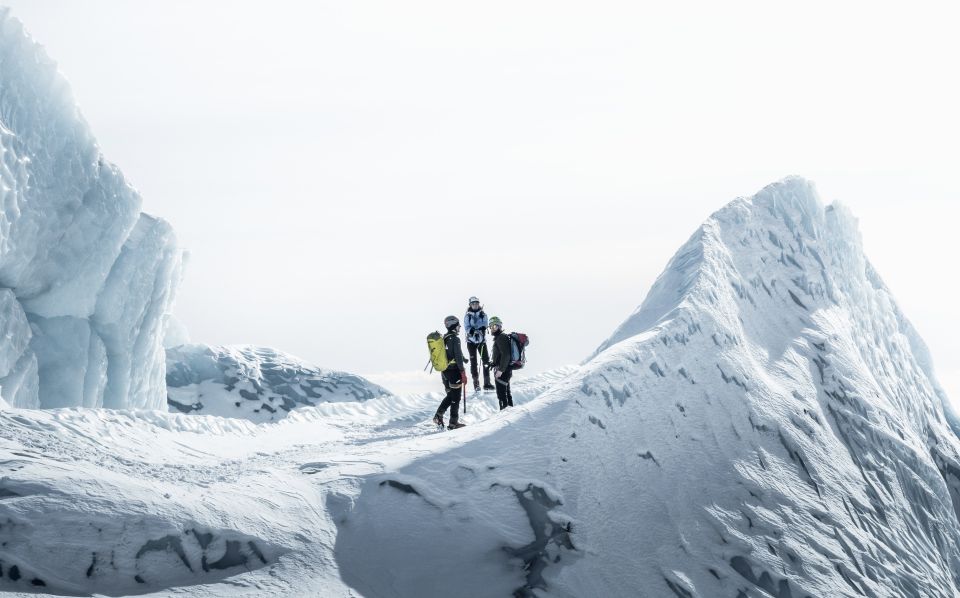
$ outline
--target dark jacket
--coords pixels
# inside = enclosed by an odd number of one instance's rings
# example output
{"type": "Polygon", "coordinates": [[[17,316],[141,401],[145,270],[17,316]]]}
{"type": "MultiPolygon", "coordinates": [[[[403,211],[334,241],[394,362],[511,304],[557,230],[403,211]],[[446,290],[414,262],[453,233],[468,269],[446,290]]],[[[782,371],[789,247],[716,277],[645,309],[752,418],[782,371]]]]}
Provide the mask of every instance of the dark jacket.
{"type": "Polygon", "coordinates": [[[445,346],[447,359],[451,364],[447,367],[448,371],[456,368],[462,371],[465,370],[463,353],[461,347],[460,339],[454,331],[450,331],[443,337],[445,346]]]}
{"type": "Polygon", "coordinates": [[[494,339],[491,360],[491,366],[496,368],[503,372],[509,369],[512,359],[512,348],[509,335],[501,330],[493,334],[494,339]]]}

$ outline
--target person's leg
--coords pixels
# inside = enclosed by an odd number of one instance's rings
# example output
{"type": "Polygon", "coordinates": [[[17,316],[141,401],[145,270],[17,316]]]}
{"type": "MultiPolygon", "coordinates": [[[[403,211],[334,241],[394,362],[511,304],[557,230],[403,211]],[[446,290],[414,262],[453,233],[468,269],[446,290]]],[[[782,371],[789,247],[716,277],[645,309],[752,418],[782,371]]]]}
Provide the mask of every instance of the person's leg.
{"type": "Polygon", "coordinates": [[[486,340],[479,346],[479,350],[483,367],[483,383],[484,389],[488,389],[491,387],[490,380],[490,370],[489,353],[487,347],[486,340]]]}
{"type": "Polygon", "coordinates": [[[450,404],[450,386],[447,377],[446,372],[441,372],[441,376],[446,394],[444,398],[440,404],[434,417],[434,422],[441,426],[444,426],[443,416],[450,404]]]}
{"type": "Polygon", "coordinates": [[[504,409],[508,406],[507,397],[508,383],[501,380],[501,378],[496,378],[496,391],[498,399],[500,411],[504,409]]]}
{"type": "MultiPolygon", "coordinates": [[[[445,394],[437,409],[437,412],[433,414],[433,422],[439,426],[443,426],[443,414],[450,405],[445,394]]],[[[440,379],[443,380],[443,389],[449,394],[450,390],[447,386],[447,376],[444,372],[440,372],[440,379]]]]}
{"type": "Polygon", "coordinates": [[[461,388],[452,388],[448,393],[447,399],[444,399],[450,401],[450,415],[449,426],[456,426],[459,421],[459,408],[461,396],[461,388]]]}
{"type": "Polygon", "coordinates": [[[501,376],[500,380],[504,382],[505,390],[506,406],[513,407],[512,393],[511,386],[510,382],[512,377],[512,369],[508,368],[501,376]]]}
{"type": "Polygon", "coordinates": [[[479,390],[478,369],[477,359],[478,349],[478,345],[473,343],[468,342],[467,345],[470,361],[471,375],[475,390],[479,390]]]}

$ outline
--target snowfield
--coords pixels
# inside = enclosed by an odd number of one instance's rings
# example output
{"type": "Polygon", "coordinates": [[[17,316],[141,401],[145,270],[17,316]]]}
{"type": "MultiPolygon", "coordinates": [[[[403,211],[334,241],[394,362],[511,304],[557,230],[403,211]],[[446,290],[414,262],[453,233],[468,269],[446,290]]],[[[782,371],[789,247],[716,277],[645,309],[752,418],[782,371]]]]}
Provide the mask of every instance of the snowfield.
{"type": "MultiPolygon", "coordinates": [[[[0,590],[119,595],[168,589],[160,594],[211,595],[357,595],[338,573],[338,531],[344,511],[369,480],[405,466],[422,455],[452,448],[484,434],[483,425],[458,432],[437,432],[429,420],[442,396],[438,394],[403,397],[387,396],[360,402],[337,402],[299,409],[279,423],[257,425],[245,420],[169,413],[81,409],[0,411],[0,468],[0,565],[3,575],[0,590]]],[[[467,422],[485,421],[494,428],[522,418],[522,407],[511,413],[498,413],[493,395],[468,399],[467,422]]],[[[518,384],[514,400],[525,403],[571,370],[563,370],[518,384]]]]}
{"type": "Polygon", "coordinates": [[[770,186],[752,198],[736,200],[712,216],[675,256],[645,301],[585,364],[517,382],[516,408],[498,413],[492,395],[469,400],[464,430],[437,433],[429,422],[441,394],[333,402],[294,410],[281,422],[257,424],[241,419],[145,411],[8,409],[0,413],[0,557],[4,590],[91,594],[154,593],[158,595],[487,596],[957,596],[958,592],[960,445],[921,342],[862,253],[855,222],[840,206],[823,207],[809,182],[794,178],[770,186]]]}
{"type": "Polygon", "coordinates": [[[470,396],[459,431],[438,431],[430,422],[442,393],[394,395],[358,376],[315,368],[272,348],[187,346],[170,313],[183,258],[167,223],[139,212],[140,197],[102,156],[55,66],[4,9],[0,9],[0,460],[0,594],[19,595],[486,597],[662,596],[667,598],[960,597],[960,426],[935,378],[928,351],[864,255],[855,220],[841,205],[823,206],[810,182],[794,176],[731,203],[712,215],[678,251],[638,309],[583,363],[536,376],[517,373],[513,408],[498,412],[494,395],[470,396]]]}

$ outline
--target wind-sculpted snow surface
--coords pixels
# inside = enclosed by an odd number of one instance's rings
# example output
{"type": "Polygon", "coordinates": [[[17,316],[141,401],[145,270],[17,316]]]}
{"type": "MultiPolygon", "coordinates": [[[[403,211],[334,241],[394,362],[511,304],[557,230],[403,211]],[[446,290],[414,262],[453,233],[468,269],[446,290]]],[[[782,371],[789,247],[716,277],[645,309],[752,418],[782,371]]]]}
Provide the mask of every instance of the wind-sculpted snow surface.
{"type": "MultiPolygon", "coordinates": [[[[611,499],[620,525],[638,536],[627,553],[655,548],[656,556],[644,572],[648,583],[657,576],[678,595],[759,595],[760,588],[772,596],[956,596],[960,549],[956,506],[958,441],[948,424],[944,397],[931,371],[925,347],[863,255],[854,219],[841,207],[822,207],[810,183],[790,178],[747,200],[737,200],[713,216],[677,255],[642,306],[605,345],[611,347],[589,362],[572,421],[604,420],[605,428],[582,426],[577,441],[604,466],[572,468],[570,502],[611,499]],[[663,280],[685,279],[688,291],[677,297],[663,280]],[[656,325],[639,336],[629,335],[640,323],[656,325]],[[613,485],[603,472],[613,468],[623,474],[613,485]],[[633,438],[632,448],[610,441],[633,438]],[[593,486],[605,488],[598,494],[585,490],[593,486]],[[638,496],[627,499],[631,485],[638,496]]],[[[595,572],[603,578],[634,559],[617,550],[595,572]]],[[[593,514],[582,526],[588,537],[609,524],[593,514]]],[[[608,582],[610,590],[622,595],[631,585],[608,582]]]]}
{"type": "MultiPolygon", "coordinates": [[[[325,402],[293,409],[282,421],[264,425],[233,417],[102,410],[0,410],[0,590],[207,596],[496,597],[664,596],[669,598],[948,597],[960,595],[960,443],[922,342],[864,257],[854,220],[843,208],[822,206],[809,182],[788,178],[715,213],[677,254],[641,306],[589,360],[579,366],[530,378],[521,370],[515,379],[515,407],[499,413],[490,394],[469,397],[464,429],[437,433],[430,421],[442,393],[325,402]]],[[[194,368],[219,370],[220,360],[201,355],[194,368]]],[[[268,380],[262,370],[246,380],[268,380]]]]}
{"type": "Polygon", "coordinates": [[[960,443],[948,423],[944,397],[935,380],[923,345],[863,255],[855,221],[842,207],[822,207],[810,183],[789,178],[717,211],[677,254],[644,303],[584,367],[508,418],[510,426],[469,430],[478,436],[454,450],[419,459],[397,472],[368,482],[343,520],[336,552],[345,580],[366,595],[664,596],[695,597],[957,596],[960,592],[960,528],[957,517],[960,482],[960,443]]]}
{"type": "MultiPolygon", "coordinates": [[[[380,482],[384,471],[395,471],[423,452],[446,451],[464,440],[455,433],[437,434],[428,421],[442,394],[382,397],[359,401],[340,401],[299,408],[279,422],[261,426],[243,419],[144,411],[91,409],[43,410],[0,410],[0,592],[45,592],[74,595],[120,595],[150,593],[195,596],[357,596],[341,578],[334,555],[338,523],[367,478],[380,482]]],[[[544,387],[570,374],[570,369],[519,382],[514,397],[520,405],[531,401],[544,387]]],[[[470,398],[467,417],[496,424],[496,398],[490,395],[470,398]]],[[[391,550],[390,545],[372,550],[369,559],[391,550]]]]}
{"type": "Polygon", "coordinates": [[[321,369],[307,364],[294,357],[270,348],[246,346],[232,347],[212,347],[204,345],[182,345],[167,350],[167,401],[171,411],[244,418],[257,422],[275,421],[287,416],[294,409],[328,402],[349,401],[364,401],[391,394],[386,390],[354,374],[321,369]]]}
{"type": "Polygon", "coordinates": [[[0,386],[3,398],[16,407],[90,406],[159,408],[164,404],[162,329],[179,279],[182,259],[169,224],[140,213],[141,199],[115,166],[106,162],[57,67],[4,8],[0,8],[0,292],[13,293],[19,311],[2,301],[0,327],[16,326],[17,363],[5,372],[0,366],[0,386]],[[24,314],[31,325],[22,327],[24,314]]]}

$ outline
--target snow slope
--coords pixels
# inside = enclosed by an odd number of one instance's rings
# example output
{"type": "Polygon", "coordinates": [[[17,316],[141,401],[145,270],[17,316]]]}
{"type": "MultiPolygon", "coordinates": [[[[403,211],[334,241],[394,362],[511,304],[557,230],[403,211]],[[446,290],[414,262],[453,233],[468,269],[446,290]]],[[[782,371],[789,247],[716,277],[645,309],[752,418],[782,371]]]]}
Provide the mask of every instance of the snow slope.
{"type": "MultiPolygon", "coordinates": [[[[81,410],[0,410],[0,592],[40,592],[118,595],[144,593],[199,596],[351,595],[352,590],[340,579],[333,552],[337,531],[337,514],[357,494],[364,479],[396,468],[422,453],[463,442],[455,433],[437,433],[428,421],[441,397],[441,393],[403,397],[385,396],[363,401],[325,403],[295,410],[281,422],[257,425],[244,419],[145,411],[81,410]]],[[[523,404],[570,371],[559,371],[519,384],[514,399],[523,404]]],[[[475,420],[497,420],[494,396],[469,398],[466,416],[475,420]]]]}
{"type": "Polygon", "coordinates": [[[105,161],[64,80],[53,63],[5,8],[0,7],[0,330],[9,341],[0,350],[0,394],[7,402],[20,407],[61,407],[65,406],[159,408],[165,403],[164,356],[161,333],[180,278],[182,255],[169,224],[140,212],[141,199],[115,166],[105,161]]]}
{"type": "Polygon", "coordinates": [[[463,431],[436,433],[428,422],[441,394],[336,402],[296,410],[281,422],[257,425],[240,419],[107,410],[0,411],[0,590],[210,596],[637,596],[697,597],[960,596],[960,445],[922,343],[863,254],[854,219],[840,206],[822,206],[810,182],[791,177],[715,212],[677,253],[640,308],[582,365],[527,380],[519,373],[513,409],[497,413],[492,396],[470,399],[463,431]]]}
{"type": "Polygon", "coordinates": [[[363,401],[390,394],[387,390],[353,374],[322,369],[309,365],[294,357],[274,349],[249,346],[227,347],[211,347],[204,345],[182,345],[167,349],[167,401],[171,411],[245,418],[255,422],[275,421],[286,417],[293,409],[333,401],[363,401]]]}

